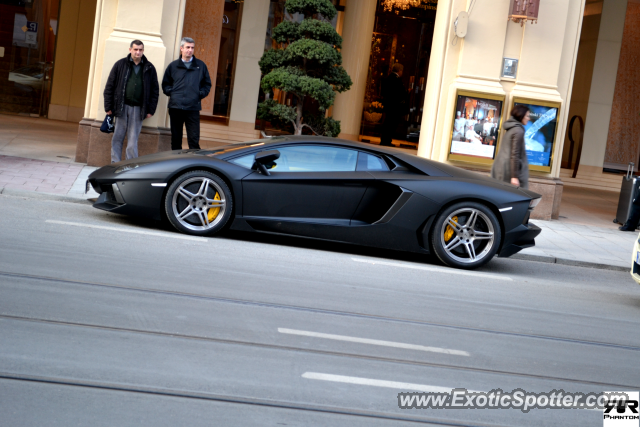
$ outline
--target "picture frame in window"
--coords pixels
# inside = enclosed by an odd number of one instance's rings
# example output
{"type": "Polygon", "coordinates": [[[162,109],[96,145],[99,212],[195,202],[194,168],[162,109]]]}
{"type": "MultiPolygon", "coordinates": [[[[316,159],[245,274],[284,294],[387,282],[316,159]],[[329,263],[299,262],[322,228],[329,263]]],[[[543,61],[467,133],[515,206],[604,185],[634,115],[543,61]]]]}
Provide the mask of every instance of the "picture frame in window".
{"type": "Polygon", "coordinates": [[[456,94],[451,127],[449,135],[448,154],[448,160],[462,162],[489,165],[493,163],[498,149],[504,116],[505,95],[479,92],[459,89],[456,94]]]}
{"type": "Polygon", "coordinates": [[[550,173],[553,165],[553,157],[557,140],[558,125],[558,121],[561,111],[561,102],[557,102],[518,97],[512,99],[512,108],[518,105],[524,105],[528,107],[530,111],[530,121],[525,127],[525,146],[530,170],[550,173]]]}

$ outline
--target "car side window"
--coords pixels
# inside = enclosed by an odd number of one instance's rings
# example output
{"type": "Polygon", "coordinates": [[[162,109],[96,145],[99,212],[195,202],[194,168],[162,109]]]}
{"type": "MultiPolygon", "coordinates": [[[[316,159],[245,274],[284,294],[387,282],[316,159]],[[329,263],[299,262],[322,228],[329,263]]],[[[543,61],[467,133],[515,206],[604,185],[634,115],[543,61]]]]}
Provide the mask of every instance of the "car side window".
{"type": "Polygon", "coordinates": [[[356,170],[358,152],[355,150],[346,149],[338,147],[314,145],[298,145],[277,148],[280,153],[280,158],[274,161],[274,165],[270,169],[276,172],[329,172],[352,171],[356,170]]]}
{"type": "Polygon", "coordinates": [[[359,152],[358,160],[357,171],[389,171],[389,168],[386,163],[383,159],[377,156],[363,152],[359,152]]]}
{"type": "MultiPolygon", "coordinates": [[[[358,155],[358,151],[344,148],[328,146],[312,145],[297,145],[276,148],[280,153],[280,157],[267,166],[269,170],[276,172],[347,172],[356,170],[358,155]]],[[[254,164],[255,154],[243,156],[229,161],[246,168],[250,169],[254,164]]]]}
{"type": "Polygon", "coordinates": [[[238,158],[232,159],[231,158],[230,162],[246,168],[251,169],[254,163],[255,159],[255,153],[247,155],[238,158]]]}

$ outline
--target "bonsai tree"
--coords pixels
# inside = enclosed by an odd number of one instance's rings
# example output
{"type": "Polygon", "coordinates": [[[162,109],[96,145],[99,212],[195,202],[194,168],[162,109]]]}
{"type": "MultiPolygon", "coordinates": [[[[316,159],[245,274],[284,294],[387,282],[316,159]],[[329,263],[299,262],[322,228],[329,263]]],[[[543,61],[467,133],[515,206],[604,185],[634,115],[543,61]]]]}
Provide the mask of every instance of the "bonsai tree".
{"type": "Polygon", "coordinates": [[[325,111],[333,104],[336,93],[349,90],[353,82],[342,66],[342,57],[340,51],[342,40],[329,21],[338,13],[329,0],[287,0],[285,6],[289,14],[300,13],[305,19],[300,23],[285,20],[272,30],[272,38],[281,48],[266,50],[259,63],[262,74],[261,86],[268,98],[258,106],[258,117],[270,121],[276,126],[292,123],[295,135],[300,135],[305,127],[317,135],[336,136],[340,133],[340,123],[332,118],[325,117],[325,111]],[[279,89],[293,95],[295,105],[290,106],[281,104],[268,97],[273,89],[279,89]],[[316,100],[318,113],[304,110],[305,101],[316,100]]]}

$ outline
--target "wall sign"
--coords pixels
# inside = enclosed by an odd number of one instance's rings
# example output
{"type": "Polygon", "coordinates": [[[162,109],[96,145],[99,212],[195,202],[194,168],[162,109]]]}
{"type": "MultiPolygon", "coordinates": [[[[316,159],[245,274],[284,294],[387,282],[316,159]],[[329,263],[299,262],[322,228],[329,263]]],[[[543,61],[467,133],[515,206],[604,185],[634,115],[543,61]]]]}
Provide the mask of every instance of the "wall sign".
{"type": "Polygon", "coordinates": [[[503,108],[505,99],[504,95],[499,95],[461,90],[457,90],[456,101],[450,138],[448,160],[488,164],[493,163],[498,145],[503,115],[503,108]]]}
{"type": "Polygon", "coordinates": [[[503,58],[502,77],[511,78],[516,78],[517,74],[518,59],[508,58],[503,58]]]}
{"type": "Polygon", "coordinates": [[[510,6],[508,19],[521,24],[521,27],[528,20],[532,20],[532,23],[537,23],[539,10],[540,0],[510,0],[510,6]]]}

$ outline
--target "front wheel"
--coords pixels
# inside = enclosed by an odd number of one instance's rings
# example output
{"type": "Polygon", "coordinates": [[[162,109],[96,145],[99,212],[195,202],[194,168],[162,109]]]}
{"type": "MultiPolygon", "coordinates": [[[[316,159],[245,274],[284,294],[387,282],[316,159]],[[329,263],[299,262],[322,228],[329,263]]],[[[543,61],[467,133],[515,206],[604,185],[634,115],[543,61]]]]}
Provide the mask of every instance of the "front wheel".
{"type": "Polygon", "coordinates": [[[495,215],[488,207],[479,203],[471,202],[462,202],[453,205],[444,210],[437,218],[432,229],[431,240],[433,249],[440,260],[445,264],[451,267],[473,269],[483,265],[493,258],[501,242],[501,229],[500,224],[495,215]]]}
{"type": "Polygon", "coordinates": [[[226,184],[219,176],[207,171],[191,171],[180,176],[170,185],[165,198],[165,209],[169,222],[180,232],[193,235],[213,235],[223,229],[232,214],[233,202],[231,192],[226,184]]]}

